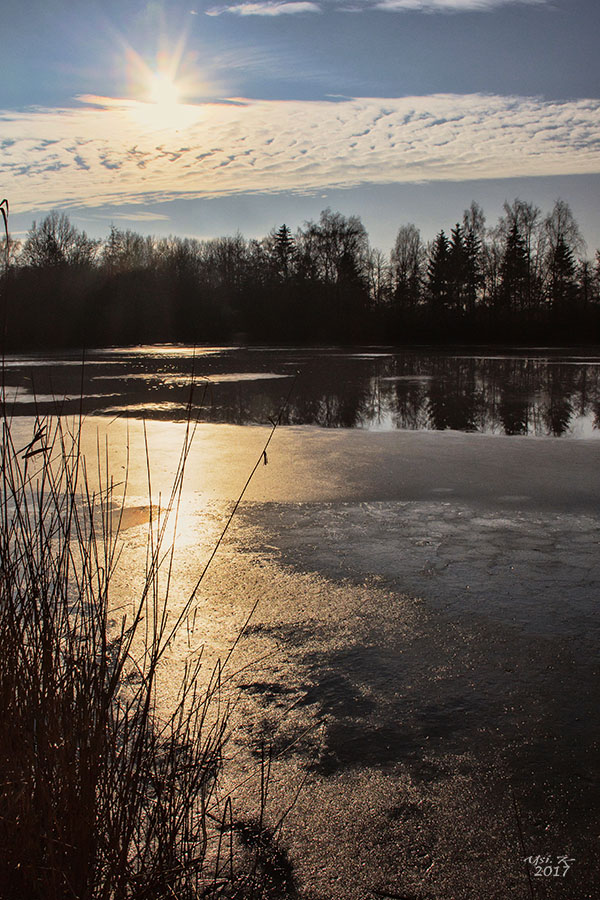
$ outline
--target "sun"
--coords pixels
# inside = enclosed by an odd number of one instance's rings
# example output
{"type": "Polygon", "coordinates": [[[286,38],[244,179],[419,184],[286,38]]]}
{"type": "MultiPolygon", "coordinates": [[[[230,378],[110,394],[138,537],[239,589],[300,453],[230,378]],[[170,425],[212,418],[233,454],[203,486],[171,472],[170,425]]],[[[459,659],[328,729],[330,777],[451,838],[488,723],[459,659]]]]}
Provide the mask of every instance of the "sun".
{"type": "Polygon", "coordinates": [[[148,96],[151,103],[164,108],[178,105],[180,98],[180,90],[174,79],[164,72],[151,73],[149,84],[148,96]]]}
{"type": "Polygon", "coordinates": [[[175,52],[159,54],[152,66],[132,48],[128,49],[127,59],[129,70],[129,91],[132,97],[129,107],[129,116],[146,131],[161,132],[166,130],[175,132],[193,125],[203,116],[203,106],[189,102],[189,98],[196,95],[202,89],[203,83],[199,78],[197,68],[191,69],[191,65],[182,58],[182,45],[175,52]]]}
{"type": "Polygon", "coordinates": [[[183,99],[186,93],[186,84],[164,70],[152,71],[146,70],[143,87],[140,92],[144,100],[133,101],[130,114],[145,130],[156,131],[170,130],[175,131],[192,126],[201,116],[201,110],[199,106],[186,103],[183,99]]]}

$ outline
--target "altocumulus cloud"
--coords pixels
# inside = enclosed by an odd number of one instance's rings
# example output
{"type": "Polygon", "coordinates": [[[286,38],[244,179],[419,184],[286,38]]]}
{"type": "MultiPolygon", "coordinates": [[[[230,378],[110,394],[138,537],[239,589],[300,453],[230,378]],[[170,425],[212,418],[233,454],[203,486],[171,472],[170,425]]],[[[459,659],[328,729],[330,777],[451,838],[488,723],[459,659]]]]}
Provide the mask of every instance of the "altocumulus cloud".
{"type": "Polygon", "coordinates": [[[279,101],[243,100],[178,107],[169,123],[149,104],[94,97],[81,98],[87,104],[81,109],[43,109],[1,114],[4,145],[0,166],[3,182],[15,209],[22,211],[62,206],[224,196],[242,192],[306,191],[368,183],[443,181],[600,172],[600,99],[557,102],[518,97],[440,94],[422,97],[349,99],[341,101],[279,101]]]}
{"type": "Polygon", "coordinates": [[[491,11],[508,5],[547,5],[550,0],[358,0],[350,4],[345,0],[327,0],[323,3],[307,2],[300,0],[282,0],[278,3],[273,0],[257,0],[257,2],[244,2],[215,6],[205,11],[208,16],[216,16],[225,13],[242,16],[274,16],[305,13],[323,12],[325,9],[343,12],[357,12],[371,10],[378,10],[392,12],[426,12],[424,13],[491,11]]]}

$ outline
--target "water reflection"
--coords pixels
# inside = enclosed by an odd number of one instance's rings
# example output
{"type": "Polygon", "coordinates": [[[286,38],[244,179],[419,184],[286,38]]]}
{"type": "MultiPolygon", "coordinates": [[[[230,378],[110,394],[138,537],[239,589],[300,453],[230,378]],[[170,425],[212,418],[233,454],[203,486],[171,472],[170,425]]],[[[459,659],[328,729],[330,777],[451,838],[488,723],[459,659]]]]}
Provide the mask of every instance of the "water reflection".
{"type": "Polygon", "coordinates": [[[60,359],[40,357],[9,357],[5,373],[7,406],[15,415],[31,414],[35,395],[39,412],[77,412],[150,418],[175,421],[186,419],[192,378],[195,384],[191,405],[201,421],[234,424],[264,424],[278,415],[288,393],[291,379],[297,372],[292,398],[283,417],[283,424],[387,430],[452,430],[513,435],[596,437],[600,434],[600,352],[541,349],[502,353],[481,351],[472,353],[419,349],[388,351],[384,349],[344,351],[339,349],[227,348],[151,347],[96,351],[88,355],[82,375],[80,359],[63,355],[60,359]]]}

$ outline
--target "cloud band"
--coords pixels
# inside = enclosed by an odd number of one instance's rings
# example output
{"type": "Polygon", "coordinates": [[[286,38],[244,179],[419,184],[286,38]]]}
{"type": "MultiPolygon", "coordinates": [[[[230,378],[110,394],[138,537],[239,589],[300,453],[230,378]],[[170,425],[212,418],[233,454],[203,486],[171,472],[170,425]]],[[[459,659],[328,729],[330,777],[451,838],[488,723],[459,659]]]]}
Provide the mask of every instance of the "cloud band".
{"type": "Polygon", "coordinates": [[[481,12],[492,11],[501,7],[512,5],[544,5],[548,0],[366,0],[357,0],[349,3],[344,0],[321,3],[298,0],[257,0],[246,2],[241,2],[216,6],[207,10],[206,14],[210,16],[229,14],[240,16],[274,16],[321,12],[327,9],[343,12],[354,12],[374,10],[381,10],[389,12],[413,12],[436,13],[481,12]]]}
{"type": "Polygon", "coordinates": [[[444,181],[592,173],[600,173],[600,100],[549,102],[534,98],[440,94],[423,97],[350,99],[339,101],[265,101],[249,100],[175,108],[168,117],[148,104],[87,97],[83,109],[44,109],[2,114],[0,167],[2,182],[15,211],[50,208],[221,196],[252,192],[307,191],[369,183],[444,181]]]}

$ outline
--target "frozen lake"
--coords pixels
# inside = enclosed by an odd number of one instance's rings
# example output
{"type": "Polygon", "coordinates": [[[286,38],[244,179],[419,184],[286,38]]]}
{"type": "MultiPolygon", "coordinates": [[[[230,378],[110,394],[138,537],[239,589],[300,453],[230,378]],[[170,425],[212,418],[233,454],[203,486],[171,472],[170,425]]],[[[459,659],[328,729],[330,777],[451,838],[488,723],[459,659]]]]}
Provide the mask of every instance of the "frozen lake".
{"type": "MultiPolygon", "coordinates": [[[[153,501],[167,494],[179,455],[192,368],[207,401],[189,458],[178,532],[181,553],[175,579],[182,592],[193,584],[269,434],[297,371],[293,394],[234,524],[202,587],[196,626],[209,654],[225,653],[257,600],[258,605],[235,657],[239,674],[231,781],[249,771],[265,740],[283,752],[273,769],[272,815],[289,806],[302,779],[309,773],[283,834],[300,897],[312,900],[372,900],[376,898],[521,898],[530,896],[519,825],[527,855],[573,860],[564,878],[531,875],[535,898],[593,899],[598,869],[597,812],[600,799],[598,674],[600,569],[599,384],[600,354],[587,351],[473,352],[312,351],[149,348],[90,353],[83,376],[75,358],[9,360],[5,382],[14,403],[14,436],[25,443],[32,426],[32,393],[42,394],[39,410],[49,412],[55,397],[72,396],[61,409],[73,413],[84,393],[84,444],[89,459],[108,437],[113,473],[130,461],[123,566],[133,573],[145,546],[143,513],[148,497],[143,415],[150,454],[153,501]]],[[[252,810],[251,790],[237,790],[239,809],[252,810]]],[[[174,648],[174,664],[185,648],[174,648]]]]}

